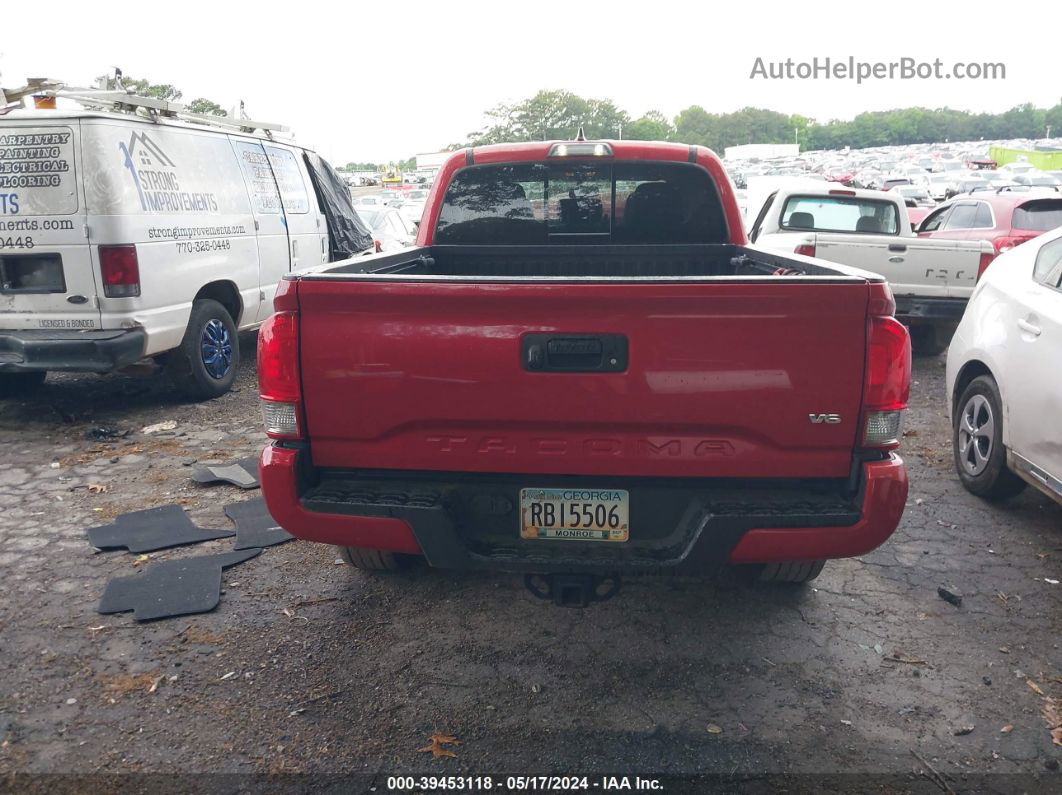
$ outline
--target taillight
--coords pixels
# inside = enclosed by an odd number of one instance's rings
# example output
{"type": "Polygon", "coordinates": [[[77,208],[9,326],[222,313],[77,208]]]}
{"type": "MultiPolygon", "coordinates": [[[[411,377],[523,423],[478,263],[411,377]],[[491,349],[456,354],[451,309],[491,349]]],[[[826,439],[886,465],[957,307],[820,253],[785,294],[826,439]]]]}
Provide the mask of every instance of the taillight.
{"type": "Polygon", "coordinates": [[[1012,236],[997,237],[994,241],[993,239],[993,244],[999,255],[1029,240],[1034,236],[1012,236]]]}
{"type": "Polygon", "coordinates": [[[977,280],[979,280],[985,271],[997,255],[995,252],[985,252],[980,255],[977,280]]]}
{"type": "Polygon", "coordinates": [[[140,282],[136,245],[100,245],[98,249],[104,296],[114,298],[135,297],[140,295],[140,282]]]}
{"type": "Polygon", "coordinates": [[[912,365],[910,338],[907,329],[892,316],[873,316],[869,319],[865,389],[864,396],[864,424],[863,445],[869,447],[894,448],[899,446],[902,413],[908,404],[912,365]]]}
{"type": "Polygon", "coordinates": [[[274,314],[264,322],[259,332],[257,354],[260,401],[266,434],[272,438],[289,439],[300,438],[301,390],[298,355],[299,343],[298,313],[289,311],[282,311],[274,314]]]}
{"type": "Polygon", "coordinates": [[[816,247],[814,243],[805,243],[798,245],[793,252],[799,255],[812,257],[816,256],[816,247]]]}

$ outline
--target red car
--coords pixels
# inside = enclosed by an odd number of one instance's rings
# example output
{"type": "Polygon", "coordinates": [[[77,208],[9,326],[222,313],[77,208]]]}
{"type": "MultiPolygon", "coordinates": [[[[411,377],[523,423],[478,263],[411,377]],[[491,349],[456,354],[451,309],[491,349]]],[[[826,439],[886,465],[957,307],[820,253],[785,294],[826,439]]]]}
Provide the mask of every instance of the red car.
{"type": "Polygon", "coordinates": [[[286,277],[259,337],[259,380],[266,431],[275,440],[260,457],[261,484],[269,510],[278,523],[303,539],[337,545],[348,563],[366,569],[390,569],[417,555],[434,567],[522,572],[533,594],[579,607],[616,592],[621,573],[709,572],[722,564],[752,564],[766,581],[804,582],[818,575],[825,559],[861,555],[887,540],[901,518],[909,484],[897,451],[910,382],[911,346],[883,277],[807,257],[750,248],[731,185],[716,154],[700,147],[666,143],[576,140],[487,146],[454,153],[431,188],[415,248],[340,262],[323,271],[286,277]]]}
{"type": "Polygon", "coordinates": [[[1020,192],[1004,190],[1000,191],[980,191],[956,197],[942,204],[925,217],[916,232],[921,237],[969,240],[986,240],[992,243],[997,253],[1002,253],[1051,229],[1062,226],[1062,194],[1051,191],[1034,191],[1020,192]]]}
{"type": "Polygon", "coordinates": [[[917,229],[920,224],[927,216],[931,212],[931,208],[916,206],[918,205],[907,204],[908,217],[912,228],[917,229]]]}

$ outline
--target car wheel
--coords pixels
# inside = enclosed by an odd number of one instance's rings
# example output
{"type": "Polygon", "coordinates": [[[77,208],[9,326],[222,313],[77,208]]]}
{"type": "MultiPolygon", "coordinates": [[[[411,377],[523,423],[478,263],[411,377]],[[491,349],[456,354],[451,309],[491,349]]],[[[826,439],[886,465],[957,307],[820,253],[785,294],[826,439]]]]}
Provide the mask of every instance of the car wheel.
{"type": "Polygon", "coordinates": [[[936,356],[943,352],[948,346],[948,342],[943,339],[945,335],[939,327],[934,325],[916,325],[909,328],[913,354],[925,356],[936,356]]]}
{"type": "Polygon", "coordinates": [[[824,568],[825,561],[802,561],[780,562],[764,564],[757,577],[758,581],[763,582],[796,584],[809,582],[817,578],[824,568]]]}
{"type": "Polygon", "coordinates": [[[176,385],[189,396],[198,399],[209,399],[218,397],[228,392],[234,382],[239,363],[239,343],[234,320],[220,303],[210,299],[199,299],[193,303],[188,325],[181,346],[170,356],[171,374],[176,385]]]}
{"type": "Polygon", "coordinates": [[[0,398],[18,397],[30,392],[44,383],[46,376],[46,371],[28,372],[0,373],[0,398]]]}
{"type": "Polygon", "coordinates": [[[1006,450],[1002,442],[1003,419],[998,386],[991,376],[984,375],[976,378],[966,387],[957,404],[953,425],[953,446],[956,469],[963,486],[973,494],[989,499],[1004,499],[1015,496],[1025,488],[1025,482],[1006,467],[1006,450]]]}
{"type": "Polygon", "coordinates": [[[340,557],[345,563],[358,569],[376,571],[396,571],[405,567],[406,560],[404,556],[388,551],[357,547],[337,546],[340,557]]]}

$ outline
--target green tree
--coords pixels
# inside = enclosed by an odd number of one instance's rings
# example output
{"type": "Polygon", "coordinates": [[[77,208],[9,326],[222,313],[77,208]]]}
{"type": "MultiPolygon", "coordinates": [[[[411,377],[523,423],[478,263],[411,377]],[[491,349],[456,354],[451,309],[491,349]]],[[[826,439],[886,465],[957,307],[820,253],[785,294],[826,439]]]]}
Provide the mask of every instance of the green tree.
{"type": "Polygon", "coordinates": [[[1008,130],[1008,137],[1038,138],[1044,135],[1046,115],[1044,111],[1027,103],[1010,109],[1002,114],[1003,127],[1008,130]]]}
{"type": "Polygon", "coordinates": [[[1062,102],[1045,111],[1045,127],[1050,127],[1052,135],[1056,137],[1062,135],[1062,102]]]}
{"type": "MultiPolygon", "coordinates": [[[[146,79],[136,79],[123,74],[122,84],[126,90],[130,90],[137,95],[155,98],[170,101],[179,101],[183,93],[171,84],[154,84],[146,79]]],[[[107,87],[111,90],[118,90],[117,82],[113,76],[102,76],[99,80],[106,80],[107,87]]]]}
{"type": "Polygon", "coordinates": [[[717,145],[715,138],[716,133],[715,126],[716,117],[706,111],[700,106],[694,105],[680,112],[674,120],[674,140],[685,143],[713,147],[717,145]]]}
{"type": "MultiPolygon", "coordinates": [[[[146,79],[138,79],[123,75],[122,84],[127,91],[131,90],[135,95],[177,102],[182,98],[183,94],[174,84],[155,84],[146,79]]],[[[192,100],[187,104],[187,109],[193,113],[222,116],[228,116],[227,112],[217,103],[207,98],[200,97],[192,100]]],[[[103,84],[111,90],[118,90],[117,82],[113,76],[101,76],[97,81],[107,81],[103,84]]]]}
{"type": "Polygon", "coordinates": [[[197,98],[188,103],[187,107],[190,112],[195,113],[222,116],[228,116],[227,112],[220,107],[217,103],[205,98],[197,98]]]}
{"type": "Polygon", "coordinates": [[[671,140],[675,132],[674,126],[660,111],[652,110],[641,117],[630,122],[623,130],[623,138],[633,140],[656,141],[664,141],[671,140]]]}
{"type": "Polygon", "coordinates": [[[812,124],[813,120],[807,117],[797,114],[791,116],[789,120],[790,124],[795,132],[796,142],[800,145],[801,149],[808,149],[808,142],[809,128],[812,124]]]}
{"type": "Polygon", "coordinates": [[[695,104],[679,112],[671,122],[656,110],[632,121],[628,114],[609,100],[587,99],[566,91],[539,91],[535,96],[513,105],[499,105],[487,112],[488,125],[469,135],[467,143],[449,145],[450,150],[468,145],[553,139],[572,139],[581,126],[589,138],[617,138],[622,124],[622,138],[641,140],[667,140],[703,145],[721,153],[730,145],[754,143],[798,143],[802,149],[860,148],[933,142],[1044,137],[1049,126],[1054,136],[1062,135],[1062,102],[1044,110],[1025,103],[1000,114],[974,113],[947,108],[916,107],[860,113],[850,120],[817,120],[801,115],[786,115],[767,109],[747,107],[731,113],[714,114],[695,104]]]}
{"type": "Polygon", "coordinates": [[[560,139],[569,140],[575,137],[581,127],[588,138],[614,138],[619,136],[621,128],[629,123],[629,115],[608,99],[586,99],[568,91],[540,91],[535,96],[514,105],[499,105],[485,113],[490,123],[484,128],[469,134],[468,145],[476,146],[494,143],[560,139]]]}

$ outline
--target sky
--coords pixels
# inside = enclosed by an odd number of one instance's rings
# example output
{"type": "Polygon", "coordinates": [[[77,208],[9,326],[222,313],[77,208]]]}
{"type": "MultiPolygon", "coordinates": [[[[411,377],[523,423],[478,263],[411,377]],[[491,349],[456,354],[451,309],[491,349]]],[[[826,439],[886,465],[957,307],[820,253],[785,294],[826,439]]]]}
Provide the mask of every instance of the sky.
{"type": "Polygon", "coordinates": [[[750,105],[819,119],[850,118],[858,112],[919,105],[996,112],[1027,102],[1046,108],[1061,101],[1062,85],[1055,46],[1034,31],[1062,29],[1062,2],[1025,5],[1010,23],[999,0],[943,4],[811,2],[775,4],[756,0],[719,7],[707,2],[557,2],[549,0],[510,2],[392,0],[388,2],[259,1],[230,8],[223,0],[113,5],[93,0],[49,0],[46,15],[29,3],[5,9],[0,30],[0,86],[18,86],[28,77],[50,77],[81,86],[119,65],[125,74],[179,86],[186,100],[205,95],[229,110],[243,100],[250,118],[289,125],[299,143],[313,147],[338,166],[349,161],[385,162],[441,149],[483,126],[486,109],[527,98],[541,89],[566,89],[586,97],[611,99],[634,117],[655,109],[670,117],[694,103],[711,112],[728,112],[750,105]],[[755,62],[808,61],[814,58],[872,62],[941,60],[946,72],[956,63],[1004,63],[1006,79],[817,80],[752,78],[755,62]]]}

